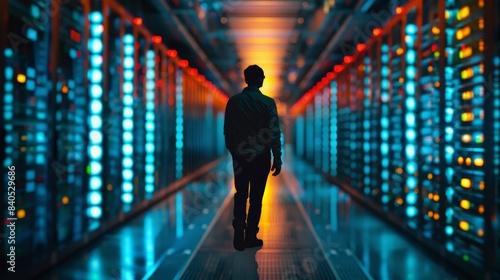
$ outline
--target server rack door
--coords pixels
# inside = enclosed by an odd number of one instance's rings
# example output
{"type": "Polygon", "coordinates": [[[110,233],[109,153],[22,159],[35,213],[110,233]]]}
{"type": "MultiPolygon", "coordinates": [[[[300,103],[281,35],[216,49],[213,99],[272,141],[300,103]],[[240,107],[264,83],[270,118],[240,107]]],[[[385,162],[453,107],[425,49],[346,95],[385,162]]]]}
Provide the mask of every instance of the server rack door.
{"type": "MultiPolygon", "coordinates": [[[[54,86],[52,91],[53,101],[51,108],[55,122],[52,126],[55,143],[51,167],[57,178],[52,189],[54,198],[55,220],[57,249],[65,246],[74,241],[81,239],[85,230],[86,221],[84,209],[86,204],[87,184],[86,164],[87,158],[87,145],[86,114],[88,103],[85,78],[83,24],[84,18],[83,6],[78,1],[58,6],[59,12],[55,18],[56,24],[59,28],[53,30],[56,39],[52,48],[52,55],[56,65],[50,76],[54,86]]],[[[98,110],[102,109],[102,104],[90,104],[98,110]]]]}
{"type": "MultiPolygon", "coordinates": [[[[3,182],[6,187],[11,180],[10,188],[6,188],[1,198],[7,203],[2,213],[3,219],[18,218],[15,222],[16,239],[15,250],[17,268],[32,264],[45,257],[54,244],[55,230],[52,222],[54,201],[48,188],[50,172],[48,159],[52,148],[48,144],[54,138],[48,133],[50,117],[47,106],[50,99],[48,74],[51,24],[47,14],[41,11],[50,4],[46,1],[8,1],[8,10],[2,12],[8,12],[7,27],[7,43],[1,53],[5,65],[3,70],[4,82],[1,86],[3,91],[2,128],[5,132],[3,141],[5,142],[3,164],[4,169],[10,168],[11,175],[4,171],[3,182]],[[32,18],[23,22],[22,17],[27,14],[32,18]]],[[[9,252],[12,245],[5,242],[3,252],[9,252]]],[[[3,232],[6,236],[10,236],[9,227],[4,227],[3,232]]],[[[2,266],[7,272],[5,261],[2,266]]]]}

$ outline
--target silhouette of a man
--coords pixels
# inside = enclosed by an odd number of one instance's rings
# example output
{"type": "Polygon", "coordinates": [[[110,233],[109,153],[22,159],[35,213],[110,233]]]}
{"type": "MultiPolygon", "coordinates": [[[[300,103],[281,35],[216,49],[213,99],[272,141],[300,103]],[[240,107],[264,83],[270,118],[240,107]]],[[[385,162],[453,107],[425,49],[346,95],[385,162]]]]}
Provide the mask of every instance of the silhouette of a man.
{"type": "Polygon", "coordinates": [[[279,121],[275,101],[271,98],[262,94],[259,89],[263,84],[265,77],[262,68],[256,65],[251,65],[244,70],[245,81],[248,85],[242,92],[230,98],[226,106],[224,129],[226,145],[232,156],[236,192],[234,196],[234,217],[233,221],[234,235],[233,245],[236,250],[242,251],[246,248],[262,246],[264,242],[256,237],[261,214],[262,200],[267,180],[270,170],[274,171],[273,176],[279,175],[281,168],[281,146],[279,121]],[[247,218],[246,203],[250,196],[250,204],[247,218]],[[271,169],[271,152],[272,150],[274,161],[271,169]]]}

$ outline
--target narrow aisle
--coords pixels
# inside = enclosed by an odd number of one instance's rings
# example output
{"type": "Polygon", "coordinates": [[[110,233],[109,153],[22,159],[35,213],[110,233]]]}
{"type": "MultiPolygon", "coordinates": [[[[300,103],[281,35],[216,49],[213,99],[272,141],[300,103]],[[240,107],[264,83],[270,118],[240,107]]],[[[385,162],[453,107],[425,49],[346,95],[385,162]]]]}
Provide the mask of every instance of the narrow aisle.
{"type": "Polygon", "coordinates": [[[235,251],[232,246],[233,230],[231,225],[233,203],[228,203],[215,225],[183,274],[180,279],[318,279],[337,279],[326,260],[320,245],[306,223],[297,203],[284,183],[283,175],[276,177],[270,176],[263,199],[262,214],[258,236],[264,243],[263,248],[253,248],[240,252],[235,251]]]}

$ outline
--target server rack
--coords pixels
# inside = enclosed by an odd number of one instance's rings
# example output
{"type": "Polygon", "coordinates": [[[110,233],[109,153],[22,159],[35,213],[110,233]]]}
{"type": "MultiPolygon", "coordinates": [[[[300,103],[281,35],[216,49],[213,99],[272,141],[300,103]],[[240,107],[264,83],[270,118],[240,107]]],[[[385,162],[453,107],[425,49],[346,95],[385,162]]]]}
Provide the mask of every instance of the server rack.
{"type": "MultiPolygon", "coordinates": [[[[187,67],[187,62],[178,58],[176,52],[162,44],[160,36],[155,36],[142,26],[142,19],[135,18],[116,1],[2,1],[0,5],[2,22],[0,43],[2,72],[1,79],[4,94],[0,102],[2,123],[0,143],[6,148],[1,151],[3,169],[15,165],[16,200],[14,216],[16,220],[16,277],[26,278],[33,277],[144,208],[168,193],[172,182],[205,163],[224,155],[222,133],[223,113],[227,96],[193,70],[187,67]],[[202,150],[194,150],[183,161],[190,162],[190,169],[175,173],[176,162],[191,141],[200,145],[204,126],[195,122],[202,117],[199,112],[192,121],[191,134],[183,134],[184,105],[194,112],[203,107],[209,119],[215,120],[212,129],[203,133],[220,133],[203,142],[213,151],[202,156],[194,156],[202,150]],[[182,86],[187,79],[191,79],[190,89],[182,86]]],[[[13,216],[3,206],[2,219],[13,216]]],[[[2,205],[7,205],[7,188],[2,197],[2,205]]],[[[10,245],[3,242],[2,250],[6,255],[10,245]]],[[[2,180],[7,187],[8,173],[3,172],[2,180]]],[[[12,278],[14,274],[2,274],[2,279],[12,278]]],[[[3,273],[7,271],[6,262],[2,262],[3,273]]]]}
{"type": "MultiPolygon", "coordinates": [[[[385,213],[389,220],[393,221],[419,241],[467,271],[475,278],[493,278],[498,276],[499,258],[498,228],[497,224],[499,187],[499,118],[500,114],[499,69],[499,25],[494,13],[499,11],[498,1],[488,0],[460,1],[424,1],[411,1],[397,12],[382,29],[374,30],[374,36],[351,57],[333,69],[335,73],[328,77],[332,95],[338,98],[338,106],[330,124],[331,139],[338,139],[328,152],[331,158],[337,158],[337,169],[329,171],[335,181],[350,191],[365,195],[365,199],[378,204],[377,208],[385,213]],[[352,156],[361,140],[359,130],[362,134],[364,157],[352,156]],[[362,102],[357,102],[361,89],[364,93],[362,102]],[[344,152],[351,148],[350,155],[344,152]]],[[[292,109],[298,116],[303,114],[303,108],[310,103],[309,93],[318,94],[322,87],[310,90],[292,109]]]]}

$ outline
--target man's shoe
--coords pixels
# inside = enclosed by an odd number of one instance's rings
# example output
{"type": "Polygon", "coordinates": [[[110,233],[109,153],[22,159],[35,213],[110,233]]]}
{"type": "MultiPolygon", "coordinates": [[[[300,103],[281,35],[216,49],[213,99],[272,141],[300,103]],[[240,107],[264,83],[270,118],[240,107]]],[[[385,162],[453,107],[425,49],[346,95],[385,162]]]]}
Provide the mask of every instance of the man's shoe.
{"type": "Polygon", "coordinates": [[[242,230],[235,230],[234,233],[233,246],[236,250],[240,251],[244,251],[245,250],[245,246],[244,231],[242,230]]]}
{"type": "Polygon", "coordinates": [[[249,238],[245,240],[245,247],[248,248],[259,247],[263,246],[263,240],[256,238],[258,237],[252,237],[254,238],[249,238]]]}

